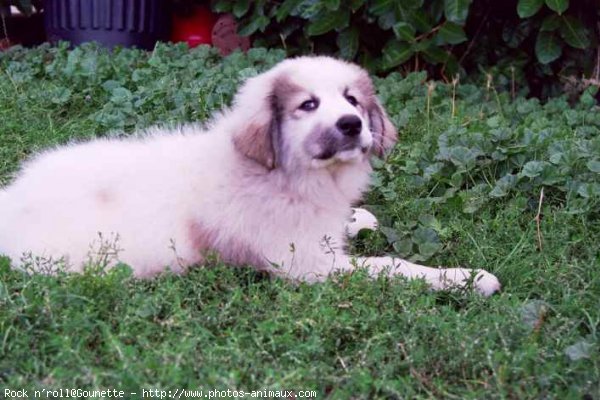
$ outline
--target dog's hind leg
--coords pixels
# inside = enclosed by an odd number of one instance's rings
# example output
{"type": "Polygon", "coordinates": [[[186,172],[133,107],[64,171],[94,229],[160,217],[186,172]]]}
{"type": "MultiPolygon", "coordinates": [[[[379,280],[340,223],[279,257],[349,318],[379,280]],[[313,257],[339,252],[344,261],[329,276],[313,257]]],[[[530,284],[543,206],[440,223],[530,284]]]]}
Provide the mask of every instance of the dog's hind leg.
{"type": "Polygon", "coordinates": [[[411,279],[424,279],[435,290],[439,290],[468,287],[470,285],[481,294],[485,296],[489,296],[500,290],[501,286],[497,278],[492,274],[486,271],[477,269],[451,268],[435,268],[418,265],[402,259],[390,257],[358,257],[354,258],[348,257],[347,260],[342,260],[336,264],[342,266],[341,270],[352,270],[354,266],[363,267],[367,267],[371,276],[377,276],[381,273],[385,273],[389,275],[401,275],[411,279]],[[349,265],[342,265],[347,261],[349,265]]]}

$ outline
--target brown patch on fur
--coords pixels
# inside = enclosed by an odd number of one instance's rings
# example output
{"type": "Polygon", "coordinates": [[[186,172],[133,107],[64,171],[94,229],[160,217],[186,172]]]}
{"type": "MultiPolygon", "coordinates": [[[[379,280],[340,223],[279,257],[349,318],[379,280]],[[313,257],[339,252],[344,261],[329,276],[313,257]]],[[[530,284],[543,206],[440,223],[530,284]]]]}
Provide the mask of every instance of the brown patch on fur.
{"type": "Polygon", "coordinates": [[[241,134],[234,135],[233,142],[236,149],[245,156],[259,163],[268,169],[275,169],[275,153],[270,132],[271,126],[270,120],[269,123],[253,123],[241,134]]]}
{"type": "Polygon", "coordinates": [[[365,73],[361,73],[360,77],[354,82],[354,88],[355,86],[367,102],[371,101],[371,98],[376,95],[374,89],[371,78],[365,73]]]}
{"type": "Polygon", "coordinates": [[[270,170],[274,169],[277,165],[278,139],[278,131],[281,119],[288,106],[288,99],[294,94],[298,92],[301,88],[293,83],[286,77],[280,77],[273,80],[271,84],[270,93],[264,100],[263,108],[263,112],[259,114],[249,123],[248,127],[235,134],[233,140],[235,148],[246,157],[262,165],[266,168],[270,170]]]}
{"type": "Polygon", "coordinates": [[[374,136],[375,142],[377,145],[374,149],[379,157],[383,157],[387,151],[391,149],[397,141],[398,135],[397,131],[387,115],[383,107],[377,98],[375,97],[373,102],[368,110],[370,122],[374,136]]]}
{"type": "Polygon", "coordinates": [[[204,252],[210,250],[214,242],[215,235],[213,231],[207,229],[201,224],[192,220],[187,223],[187,236],[193,247],[200,252],[204,252]]]}
{"type": "Polygon", "coordinates": [[[266,263],[265,258],[255,252],[245,243],[236,239],[230,239],[221,244],[222,249],[218,251],[221,257],[224,262],[239,266],[244,265],[251,265],[257,268],[262,269],[266,267],[266,263]]]}
{"type": "Polygon", "coordinates": [[[374,137],[373,150],[376,155],[380,157],[384,156],[386,151],[392,148],[396,142],[398,136],[396,128],[394,127],[383,107],[375,94],[374,88],[371,80],[365,72],[360,78],[355,81],[355,86],[361,93],[364,98],[365,103],[365,108],[368,114],[370,127],[374,137]]]}
{"type": "Polygon", "coordinates": [[[114,201],[114,197],[112,193],[109,190],[105,189],[100,189],[95,193],[95,197],[96,201],[102,205],[106,205],[114,201]]]}
{"type": "Polygon", "coordinates": [[[275,111],[281,113],[287,111],[291,111],[294,107],[290,104],[290,100],[298,93],[303,91],[302,87],[298,85],[293,82],[286,76],[282,76],[274,80],[273,86],[273,90],[272,97],[274,97],[275,103],[274,105],[279,109],[275,111]]]}
{"type": "Polygon", "coordinates": [[[240,240],[233,238],[223,238],[216,229],[208,228],[201,223],[196,221],[190,220],[187,224],[187,235],[195,250],[203,256],[210,251],[214,251],[220,256],[220,260],[227,263],[239,266],[246,265],[251,265],[258,268],[266,268],[266,259],[253,251],[247,244],[240,240]]]}

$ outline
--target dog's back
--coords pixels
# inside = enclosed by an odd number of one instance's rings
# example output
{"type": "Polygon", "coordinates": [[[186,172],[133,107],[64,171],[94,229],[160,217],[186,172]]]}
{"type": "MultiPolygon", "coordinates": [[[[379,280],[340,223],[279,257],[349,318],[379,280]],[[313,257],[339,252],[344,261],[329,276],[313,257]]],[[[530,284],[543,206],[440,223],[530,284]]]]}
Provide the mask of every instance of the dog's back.
{"type": "MultiPolygon", "coordinates": [[[[222,157],[226,153],[213,148],[223,143],[216,135],[186,135],[168,132],[139,140],[98,140],[43,153],[26,164],[15,183],[0,193],[0,251],[10,256],[16,264],[30,253],[44,262],[57,261],[69,249],[67,262],[72,269],[79,270],[88,260],[105,262],[104,258],[119,250],[119,260],[136,266],[136,273],[141,276],[151,275],[168,265],[176,268],[177,243],[189,239],[180,221],[196,207],[201,206],[206,196],[217,187],[222,169],[211,168],[216,152],[222,157]],[[215,152],[197,150],[212,147],[215,152]]],[[[192,254],[179,254],[186,259],[192,254]]]]}

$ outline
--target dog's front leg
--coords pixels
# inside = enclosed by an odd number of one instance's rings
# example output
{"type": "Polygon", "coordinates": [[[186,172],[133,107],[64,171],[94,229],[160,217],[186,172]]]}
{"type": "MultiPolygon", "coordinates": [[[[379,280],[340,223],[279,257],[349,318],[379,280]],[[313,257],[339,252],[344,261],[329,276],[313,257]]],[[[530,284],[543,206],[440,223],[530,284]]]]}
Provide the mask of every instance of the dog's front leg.
{"type": "Polygon", "coordinates": [[[476,270],[460,268],[432,268],[412,263],[402,259],[390,257],[358,257],[354,258],[348,257],[339,264],[343,270],[350,270],[355,266],[363,266],[367,267],[371,276],[376,276],[383,272],[392,275],[401,275],[411,279],[423,279],[435,290],[449,289],[459,287],[465,287],[472,280],[474,288],[484,296],[488,296],[500,290],[501,286],[498,280],[494,275],[482,270],[476,270]],[[347,261],[348,265],[340,265],[347,261]]]}
{"type": "Polygon", "coordinates": [[[375,230],[378,226],[378,222],[375,216],[364,208],[352,208],[352,214],[350,218],[346,224],[346,232],[349,237],[353,237],[357,236],[360,230],[364,229],[371,230],[375,230]]]}

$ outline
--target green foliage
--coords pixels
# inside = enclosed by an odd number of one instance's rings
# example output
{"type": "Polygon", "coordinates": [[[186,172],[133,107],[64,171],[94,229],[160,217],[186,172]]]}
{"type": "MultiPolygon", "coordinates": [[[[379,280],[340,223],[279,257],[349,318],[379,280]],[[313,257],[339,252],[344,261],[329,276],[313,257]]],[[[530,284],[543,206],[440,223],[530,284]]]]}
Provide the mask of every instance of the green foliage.
{"type": "Polygon", "coordinates": [[[392,249],[401,255],[418,261],[427,260],[440,250],[439,237],[448,234],[431,215],[431,210],[440,207],[460,213],[475,214],[487,207],[495,207],[501,201],[509,201],[517,209],[533,211],[538,206],[541,190],[545,191],[544,203],[560,208],[571,214],[595,216],[600,210],[600,121],[593,96],[597,91],[592,87],[582,95],[578,103],[570,107],[566,98],[555,98],[542,106],[538,100],[521,98],[509,102],[507,94],[499,95],[493,88],[483,91],[472,85],[437,85],[429,95],[421,74],[411,75],[403,80],[396,73],[378,81],[381,96],[390,103],[395,122],[401,129],[410,124],[413,115],[425,115],[428,128],[440,113],[448,117],[441,129],[422,129],[417,141],[401,142],[386,164],[377,165],[374,188],[386,202],[397,203],[406,193],[427,212],[419,217],[418,214],[383,227],[382,231],[392,249]],[[423,236],[423,228],[433,230],[433,234],[423,236]],[[458,106],[452,104],[455,97],[462,98],[458,106]],[[456,107],[457,111],[454,117],[450,115],[456,107]]]}
{"type": "Polygon", "coordinates": [[[32,52],[17,48],[0,54],[0,62],[11,82],[20,87],[30,85],[43,88],[33,95],[34,99],[27,99],[17,92],[16,102],[35,100],[37,106],[55,108],[59,106],[81,108],[96,107],[89,118],[98,124],[97,132],[139,129],[157,122],[156,114],[150,110],[169,109],[166,123],[195,119],[205,120],[214,109],[220,108],[228,102],[240,81],[279,61],[285,56],[280,50],[267,53],[264,49],[251,49],[246,56],[237,54],[223,61],[216,50],[204,46],[189,52],[185,45],[172,46],[158,45],[153,52],[115,49],[112,53],[102,51],[93,44],[88,44],[70,51],[64,42],[57,47],[42,46],[32,52]],[[179,87],[182,82],[189,82],[183,87],[179,87]]]}
{"type": "Polygon", "coordinates": [[[431,77],[439,77],[451,81],[457,73],[467,77],[482,68],[487,70],[491,68],[504,75],[510,81],[518,80],[521,86],[532,84],[531,90],[537,95],[546,95],[558,90],[560,83],[557,73],[567,76],[591,76],[595,66],[598,31],[596,24],[600,11],[593,0],[520,0],[511,2],[456,0],[391,1],[387,0],[321,1],[307,0],[257,1],[239,0],[235,1],[212,0],[213,11],[231,12],[241,19],[240,34],[252,35],[256,44],[270,47],[281,46],[291,54],[304,53],[308,51],[333,53],[344,58],[358,61],[375,72],[385,72],[401,68],[404,72],[426,69],[431,77]]]}
{"type": "Polygon", "coordinates": [[[561,107],[567,106],[564,100],[555,100],[543,107],[521,99],[504,108],[502,116],[495,116],[485,120],[473,119],[463,124],[452,125],[440,135],[432,139],[424,136],[422,151],[417,158],[405,158],[406,162],[414,162],[418,167],[413,169],[416,186],[424,185],[433,191],[431,201],[450,201],[457,197],[456,191],[466,188],[474,197],[462,195],[463,210],[473,212],[492,197],[502,197],[515,192],[533,199],[542,187],[555,191],[553,199],[573,212],[581,212],[597,207],[600,193],[599,177],[588,168],[588,163],[593,163],[600,153],[600,144],[597,121],[583,118],[589,111],[586,107],[563,116],[561,107]],[[565,133],[574,130],[583,132],[575,138],[565,137],[565,133]],[[521,110],[526,110],[527,115],[523,115],[521,110]]]}
{"type": "MultiPolygon", "coordinates": [[[[3,388],[156,389],[262,389],[318,390],[318,398],[517,398],[593,398],[600,392],[600,324],[600,258],[599,249],[600,117],[592,89],[586,90],[572,106],[562,97],[545,103],[496,93],[497,78],[488,86],[429,84],[422,73],[402,77],[397,72],[374,82],[401,139],[386,161],[376,161],[373,184],[364,205],[376,214],[382,228],[376,232],[363,232],[350,245],[353,254],[395,254],[437,265],[485,268],[497,275],[503,284],[503,292],[486,300],[470,292],[430,292],[422,282],[383,278],[369,280],[363,271],[334,277],[321,284],[299,285],[211,261],[183,276],[166,274],[153,280],[135,280],[125,265],[110,271],[92,267],[83,274],[32,275],[9,268],[9,260],[0,257],[0,382],[3,388]],[[542,250],[538,249],[538,232],[534,219],[541,204],[542,250]]],[[[90,44],[70,50],[62,45],[25,50],[17,47],[0,54],[0,178],[4,184],[31,153],[65,143],[110,135],[120,135],[158,123],[202,122],[229,102],[240,82],[268,68],[283,57],[283,51],[258,49],[221,59],[213,48],[160,45],[151,53],[128,49],[109,52],[90,44]]]]}
{"type": "Polygon", "coordinates": [[[538,34],[536,42],[535,49],[536,55],[539,61],[543,64],[547,64],[555,60],[561,56],[562,50],[557,38],[552,32],[542,31],[538,34]]]}
{"type": "Polygon", "coordinates": [[[517,7],[517,12],[520,18],[525,19],[523,18],[528,18],[536,14],[540,10],[544,3],[544,0],[519,0],[517,7]]]}

